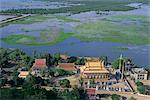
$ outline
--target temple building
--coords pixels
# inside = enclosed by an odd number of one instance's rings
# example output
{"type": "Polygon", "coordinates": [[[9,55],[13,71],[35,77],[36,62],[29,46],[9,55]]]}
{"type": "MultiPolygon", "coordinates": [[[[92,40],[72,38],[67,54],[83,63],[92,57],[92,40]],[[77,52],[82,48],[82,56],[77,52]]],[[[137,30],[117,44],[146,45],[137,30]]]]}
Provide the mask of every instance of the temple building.
{"type": "Polygon", "coordinates": [[[40,72],[42,71],[46,71],[48,68],[48,66],[46,64],[46,59],[35,59],[35,62],[32,67],[32,74],[35,75],[40,76],[40,72]]]}
{"type": "Polygon", "coordinates": [[[105,68],[104,63],[104,61],[92,61],[94,62],[90,61],[86,63],[85,66],[80,67],[80,72],[81,74],[80,75],[83,80],[84,85],[86,85],[90,84],[91,81],[97,82],[101,81],[100,82],[107,80],[108,80],[109,76],[109,71],[105,68]]]}

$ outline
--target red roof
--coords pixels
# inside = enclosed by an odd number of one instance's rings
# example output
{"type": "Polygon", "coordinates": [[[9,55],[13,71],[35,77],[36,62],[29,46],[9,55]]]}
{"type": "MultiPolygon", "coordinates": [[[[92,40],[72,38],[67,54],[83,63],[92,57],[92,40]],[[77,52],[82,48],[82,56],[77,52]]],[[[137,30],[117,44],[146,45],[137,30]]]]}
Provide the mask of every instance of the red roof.
{"type": "Polygon", "coordinates": [[[74,63],[59,63],[58,68],[59,68],[69,71],[75,71],[76,69],[74,63]]]}
{"type": "Polygon", "coordinates": [[[46,61],[46,59],[36,59],[34,64],[33,64],[32,68],[43,69],[43,68],[47,68],[46,61]]]}
{"type": "Polygon", "coordinates": [[[96,90],[95,88],[86,88],[86,90],[88,95],[91,94],[95,94],[96,90]]]}

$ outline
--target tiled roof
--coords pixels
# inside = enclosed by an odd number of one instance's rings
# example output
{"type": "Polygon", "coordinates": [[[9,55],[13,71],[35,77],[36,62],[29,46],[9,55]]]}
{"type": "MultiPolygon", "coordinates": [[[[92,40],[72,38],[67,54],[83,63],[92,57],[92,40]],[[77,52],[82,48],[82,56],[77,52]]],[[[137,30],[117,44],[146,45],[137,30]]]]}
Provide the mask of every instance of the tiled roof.
{"type": "Polygon", "coordinates": [[[91,94],[95,94],[96,90],[95,88],[86,88],[86,90],[88,95],[91,94]]]}
{"type": "Polygon", "coordinates": [[[25,78],[26,78],[26,76],[30,73],[27,71],[21,71],[18,77],[25,78]]]}
{"type": "Polygon", "coordinates": [[[59,63],[58,65],[58,69],[59,68],[69,71],[75,71],[76,69],[74,63],[59,63]]]}
{"type": "Polygon", "coordinates": [[[33,64],[32,68],[36,68],[40,69],[47,68],[46,61],[46,59],[36,59],[34,64],[33,64]]]}
{"type": "Polygon", "coordinates": [[[80,67],[81,72],[86,73],[109,73],[109,71],[105,68],[104,63],[103,61],[99,61],[95,62],[87,62],[85,65],[85,66],[80,67]]]}

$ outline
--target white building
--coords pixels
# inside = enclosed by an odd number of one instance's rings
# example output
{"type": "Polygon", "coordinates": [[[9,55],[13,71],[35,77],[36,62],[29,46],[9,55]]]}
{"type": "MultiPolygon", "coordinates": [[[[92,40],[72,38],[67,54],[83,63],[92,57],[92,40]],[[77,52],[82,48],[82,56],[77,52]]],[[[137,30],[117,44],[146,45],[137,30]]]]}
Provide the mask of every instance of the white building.
{"type": "Polygon", "coordinates": [[[131,71],[130,75],[132,75],[130,76],[136,80],[147,80],[148,72],[142,68],[132,68],[131,71]]]}

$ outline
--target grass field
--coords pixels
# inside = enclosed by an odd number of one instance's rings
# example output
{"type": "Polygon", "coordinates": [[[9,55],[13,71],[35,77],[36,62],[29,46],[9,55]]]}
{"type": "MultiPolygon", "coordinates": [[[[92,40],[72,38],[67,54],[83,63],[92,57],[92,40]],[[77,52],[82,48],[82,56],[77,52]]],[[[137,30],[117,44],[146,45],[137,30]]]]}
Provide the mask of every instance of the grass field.
{"type": "Polygon", "coordinates": [[[120,47],[116,48],[113,49],[117,50],[128,50],[130,48],[124,47],[120,47]]]}
{"type": "Polygon", "coordinates": [[[8,43],[11,44],[29,44],[35,41],[37,39],[35,37],[22,34],[12,34],[14,35],[9,35],[9,36],[5,38],[1,38],[1,40],[3,40],[8,43]]]}
{"type": "MultiPolygon", "coordinates": [[[[38,37],[29,36],[25,35],[11,35],[1,39],[8,43],[15,44],[21,44],[36,45],[40,45],[49,44],[49,45],[57,43],[62,41],[68,38],[73,37],[81,39],[83,41],[98,41],[115,42],[127,44],[134,44],[138,45],[145,44],[150,44],[149,30],[150,32],[149,25],[150,27],[149,17],[145,16],[122,15],[118,16],[114,16],[106,18],[101,20],[88,22],[80,24],[75,27],[75,31],[72,33],[64,33],[63,31],[57,30],[41,30],[40,32],[40,36],[38,37]]],[[[119,48],[117,49],[127,50],[127,48],[119,48]]],[[[28,32],[31,30],[24,30],[22,31],[28,32]]]]}
{"type": "Polygon", "coordinates": [[[35,23],[40,22],[47,21],[45,20],[51,19],[55,19],[66,22],[80,22],[80,20],[72,19],[65,16],[57,16],[43,15],[35,15],[31,16],[26,17],[28,18],[23,18],[18,20],[6,23],[0,25],[1,27],[11,24],[26,24],[26,25],[35,23]]]}
{"type": "Polygon", "coordinates": [[[96,21],[98,22],[92,22],[81,24],[76,27],[76,33],[78,34],[74,34],[74,36],[83,40],[88,41],[103,41],[116,42],[128,44],[148,44],[150,43],[149,39],[149,26],[150,24],[148,19],[150,18],[146,16],[129,16],[123,15],[125,16],[114,16],[110,18],[102,20],[96,21]]]}
{"type": "Polygon", "coordinates": [[[52,33],[54,32],[50,33],[52,32],[47,33],[49,32],[45,30],[41,32],[39,37],[37,37],[21,34],[17,34],[9,35],[9,36],[4,38],[0,38],[2,40],[9,44],[18,44],[29,45],[34,46],[38,45],[36,46],[41,45],[50,45],[55,44],[64,40],[72,36],[72,34],[75,34],[73,33],[65,33],[61,31],[58,32],[60,33],[52,33]]]}

